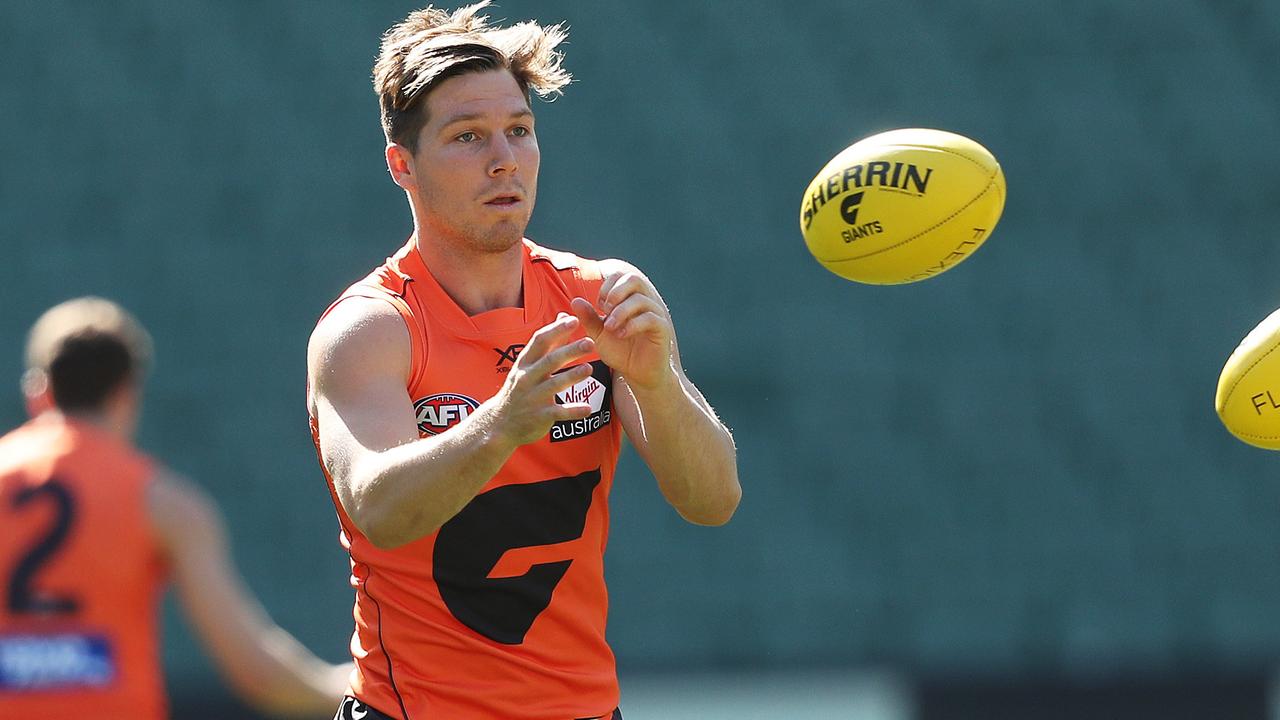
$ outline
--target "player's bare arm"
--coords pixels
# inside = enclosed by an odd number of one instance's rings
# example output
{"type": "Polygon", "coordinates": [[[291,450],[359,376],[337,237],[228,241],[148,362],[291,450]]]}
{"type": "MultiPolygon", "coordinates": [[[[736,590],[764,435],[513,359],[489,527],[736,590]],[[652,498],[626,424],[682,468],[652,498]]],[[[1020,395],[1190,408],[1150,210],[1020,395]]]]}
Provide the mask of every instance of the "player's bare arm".
{"type": "Polygon", "coordinates": [[[604,362],[614,369],[616,406],[625,431],[652,472],[668,502],[689,522],[706,525],[722,525],[732,517],[742,495],[736,469],[736,451],[731,434],[681,367],[673,323],[668,310],[653,284],[635,267],[613,259],[602,264],[605,278],[594,307],[585,298],[575,298],[572,306],[604,362]]]}
{"type": "Polygon", "coordinates": [[[223,676],[243,699],[274,715],[327,716],[337,698],[342,696],[352,664],[332,665],[316,657],[287,632],[275,624],[246,587],[232,564],[224,525],[214,503],[197,486],[163,469],[150,485],[148,498],[150,518],[172,569],[177,591],[186,614],[223,676]]]}
{"type": "Polygon", "coordinates": [[[396,547],[430,534],[459,512],[500,469],[517,447],[545,436],[555,422],[586,417],[592,409],[586,404],[557,404],[554,396],[590,374],[587,364],[560,371],[586,356],[594,346],[589,338],[568,342],[578,327],[578,320],[567,314],[535,332],[517,359],[501,390],[446,434],[419,439],[412,402],[406,391],[411,355],[409,334],[400,315],[384,301],[351,297],[338,305],[317,327],[309,347],[309,368],[312,410],[319,423],[321,455],[333,481],[339,501],[358,529],[378,547],[396,547]]]}

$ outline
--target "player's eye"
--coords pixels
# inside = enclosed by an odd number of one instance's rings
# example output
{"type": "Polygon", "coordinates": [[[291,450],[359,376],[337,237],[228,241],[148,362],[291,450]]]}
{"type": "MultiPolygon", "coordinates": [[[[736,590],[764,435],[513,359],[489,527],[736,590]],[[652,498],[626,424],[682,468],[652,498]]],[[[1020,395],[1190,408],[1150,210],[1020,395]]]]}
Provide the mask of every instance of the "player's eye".
{"type": "Polygon", "coordinates": [[[530,128],[523,126],[517,126],[511,129],[511,134],[516,137],[525,137],[530,136],[531,132],[530,128]]]}
{"type": "Polygon", "coordinates": [[[467,143],[472,143],[479,139],[479,137],[477,133],[470,131],[459,134],[456,139],[460,142],[467,143]]]}

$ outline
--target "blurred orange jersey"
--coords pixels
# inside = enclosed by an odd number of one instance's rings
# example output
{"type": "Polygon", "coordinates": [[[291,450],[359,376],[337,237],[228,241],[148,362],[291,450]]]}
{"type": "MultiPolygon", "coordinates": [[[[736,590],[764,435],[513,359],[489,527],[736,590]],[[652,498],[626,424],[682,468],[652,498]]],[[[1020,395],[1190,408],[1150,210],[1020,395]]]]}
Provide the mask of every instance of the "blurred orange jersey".
{"type": "Polygon", "coordinates": [[[0,718],[151,720],[167,716],[156,627],[164,576],[162,560],[147,512],[146,489],[152,474],[152,462],[123,442],[92,425],[45,415],[0,438],[0,577],[4,593],[0,614],[0,718]]]}
{"type": "MultiPolygon", "coordinates": [[[[356,665],[349,693],[373,708],[403,720],[567,720],[608,716],[619,702],[615,662],[605,638],[607,598],[602,565],[608,530],[608,496],[620,448],[621,430],[613,408],[612,372],[595,355],[588,357],[596,372],[557,398],[563,402],[588,402],[594,411],[586,419],[557,423],[545,438],[521,447],[468,505],[435,533],[393,550],[379,550],[356,529],[334,495],[343,543],[352,559],[356,627],[351,646],[356,665]]],[[[444,434],[500,389],[517,355],[536,329],[554,321],[576,295],[595,301],[602,281],[596,263],[524,242],[522,307],[500,308],[470,317],[439,287],[412,242],[339,298],[364,297],[388,301],[402,315],[411,336],[412,362],[406,389],[422,437],[444,434]]],[[[313,436],[319,449],[318,423],[312,418],[313,436]]]]}

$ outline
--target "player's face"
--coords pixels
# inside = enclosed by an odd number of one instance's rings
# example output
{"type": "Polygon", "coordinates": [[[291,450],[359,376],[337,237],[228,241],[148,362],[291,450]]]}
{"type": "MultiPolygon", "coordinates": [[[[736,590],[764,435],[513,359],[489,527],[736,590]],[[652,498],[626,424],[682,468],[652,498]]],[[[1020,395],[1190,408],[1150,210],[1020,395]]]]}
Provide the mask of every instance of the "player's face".
{"type": "Polygon", "coordinates": [[[413,157],[413,175],[423,233],[465,244],[476,250],[501,252],[519,243],[531,216],[535,200],[540,153],[534,131],[534,120],[525,96],[512,74],[504,69],[464,74],[448,79],[435,88],[426,99],[427,122],[420,133],[417,151],[413,157]]]}

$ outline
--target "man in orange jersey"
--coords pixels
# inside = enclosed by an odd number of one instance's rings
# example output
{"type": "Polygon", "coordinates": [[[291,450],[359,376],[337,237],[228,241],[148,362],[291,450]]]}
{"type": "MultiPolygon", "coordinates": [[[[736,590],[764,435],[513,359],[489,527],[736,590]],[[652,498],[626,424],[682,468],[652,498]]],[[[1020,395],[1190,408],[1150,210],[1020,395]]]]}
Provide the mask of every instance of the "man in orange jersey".
{"type": "Polygon", "coordinates": [[[603,575],[609,494],[624,429],[675,510],[692,523],[715,526],[728,522],[741,497],[732,437],[681,368],[671,317],[654,286],[639,270],[619,260],[594,261],[541,247],[523,237],[536,197],[539,154],[528,92],[555,93],[570,80],[555,49],[564,36],[560,28],[527,23],[499,29],[477,14],[483,3],[449,13],[431,8],[413,13],[386,33],[373,74],[387,140],[385,159],[393,180],[406,192],[414,221],[414,234],[385,264],[342,294],[320,319],[309,346],[309,401],[314,437],[352,560],[356,626],[351,645],[357,666],[339,718],[572,720],[621,717],[614,656],[604,638],[607,599],[603,575]]]}
{"type": "Polygon", "coordinates": [[[213,501],[195,486],[137,451],[131,444],[141,400],[141,381],[152,344],[144,329],[117,305],[98,298],[82,298],[58,305],[42,315],[30,333],[23,387],[33,419],[0,439],[0,577],[5,592],[0,609],[0,718],[55,720],[158,720],[167,716],[157,625],[162,590],[172,578],[188,616],[210,656],[239,695],[265,712],[325,717],[344,690],[351,667],[321,662],[272,621],[237,576],[228,552],[226,532],[213,501]]]}

